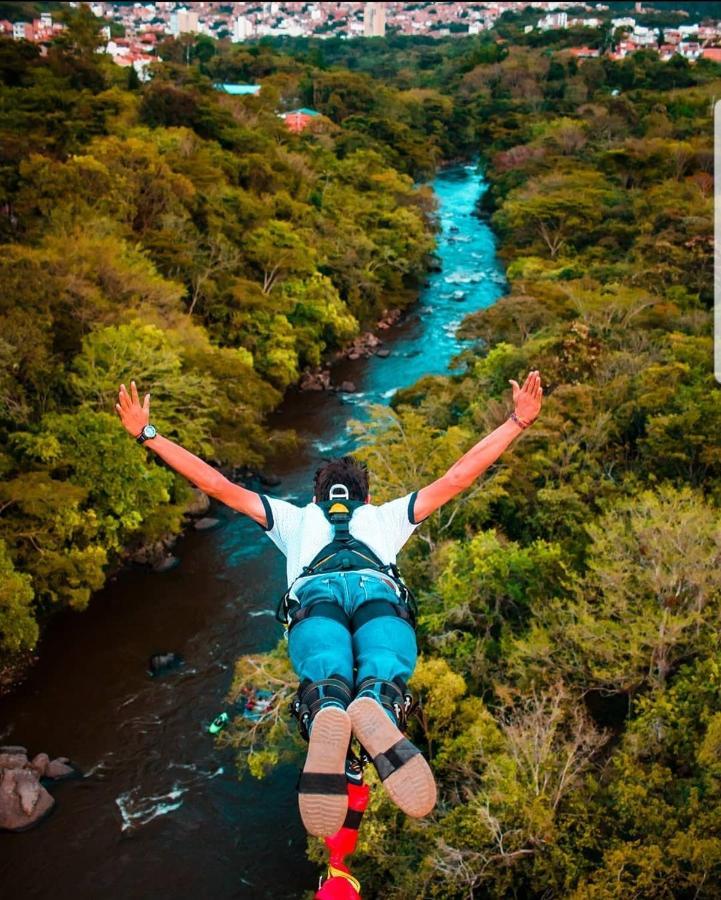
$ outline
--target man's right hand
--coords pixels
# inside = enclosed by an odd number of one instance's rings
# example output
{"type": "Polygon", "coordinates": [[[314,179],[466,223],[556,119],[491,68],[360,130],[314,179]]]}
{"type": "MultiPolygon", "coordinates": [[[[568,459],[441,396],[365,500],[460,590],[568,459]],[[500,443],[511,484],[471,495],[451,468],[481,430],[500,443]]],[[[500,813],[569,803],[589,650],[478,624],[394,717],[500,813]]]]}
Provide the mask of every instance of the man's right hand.
{"type": "Polygon", "coordinates": [[[130,395],[124,384],[120,384],[119,395],[119,401],[115,406],[123,426],[130,435],[136,438],[141,434],[142,430],[149,421],[149,413],[150,393],[146,394],[142,406],[140,403],[137,388],[134,381],[130,381],[131,389],[130,395]]]}

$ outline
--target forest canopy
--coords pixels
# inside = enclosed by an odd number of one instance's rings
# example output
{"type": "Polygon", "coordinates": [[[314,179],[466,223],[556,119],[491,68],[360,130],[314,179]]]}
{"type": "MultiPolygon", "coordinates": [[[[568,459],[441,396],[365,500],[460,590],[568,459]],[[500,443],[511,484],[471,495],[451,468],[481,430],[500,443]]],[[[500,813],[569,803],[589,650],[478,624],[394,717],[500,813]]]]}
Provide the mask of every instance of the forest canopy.
{"type": "MultiPolygon", "coordinates": [[[[476,343],[457,360],[457,375],[425,378],[357,428],[362,456],[370,464],[374,496],[379,502],[403,495],[441,476],[453,461],[506,418],[509,380],[537,367],[543,375],[545,400],[540,418],[484,476],[479,487],[430,516],[403,554],[400,567],[420,598],[419,644],[423,654],[411,684],[423,703],[410,732],[431,760],[442,794],[436,814],[422,826],[402,818],[381,791],[372,793],[373,828],[363,835],[355,870],[369,896],[416,897],[716,897],[721,875],[718,760],[721,527],[721,406],[712,368],[712,101],[721,87],[716,67],[659,62],[656,54],[638,53],[621,64],[510,45],[503,56],[444,74],[472,120],[489,185],[482,208],[497,234],[510,285],[506,296],[465,320],[460,333],[476,343]]],[[[260,775],[279,760],[298,757],[298,744],[289,726],[270,716],[266,732],[239,717],[224,740],[237,747],[239,768],[260,775]]],[[[239,659],[231,699],[243,688],[293,683],[281,643],[275,653],[239,659]]],[[[310,856],[320,862],[323,852],[313,843],[310,856]]]]}
{"type": "MultiPolygon", "coordinates": [[[[721,407],[712,367],[713,102],[721,93],[721,67],[640,51],[621,61],[573,58],[552,35],[542,47],[521,38],[522,17],[505,16],[498,34],[450,41],[388,39],[352,52],[344,42],[164,43],[150,81],[141,83],[97,53],[93,26],[70,15],[68,34],[43,57],[29,44],[0,39],[0,243],[0,645],[6,657],[36,644],[40,624],[54,608],[82,609],[131,548],[180,529],[190,499],[187,484],[137,450],[111,412],[117,383],[132,377],[155,397],[161,430],[219,466],[258,466],[292,440],[265,425],[287,388],[391,307],[411,305],[431,259],[436,225],[433,193],[423,184],[443,162],[481,157],[489,187],[480,210],[496,232],[510,289],[496,304],[466,319],[460,332],[472,341],[450,377],[429,377],[400,393],[358,431],[378,502],[405,494],[435,477],[505,418],[509,380],[538,367],[546,394],[541,417],[467,495],[427,519],[400,562],[420,601],[419,642],[422,654],[412,685],[422,704],[410,732],[433,766],[442,796],[435,815],[422,824],[403,820],[380,790],[372,795],[372,827],[361,832],[358,874],[369,897],[715,898],[721,881],[721,577],[721,407]],[[304,104],[321,113],[313,129],[293,135],[277,114],[304,104]],[[213,89],[216,80],[262,82],[259,96],[229,97],[213,89]]],[[[295,687],[282,642],[273,653],[239,659],[231,698],[250,686],[284,685],[261,725],[238,717],[221,738],[237,748],[239,767],[256,775],[300,752],[283,707],[295,687]]]]}

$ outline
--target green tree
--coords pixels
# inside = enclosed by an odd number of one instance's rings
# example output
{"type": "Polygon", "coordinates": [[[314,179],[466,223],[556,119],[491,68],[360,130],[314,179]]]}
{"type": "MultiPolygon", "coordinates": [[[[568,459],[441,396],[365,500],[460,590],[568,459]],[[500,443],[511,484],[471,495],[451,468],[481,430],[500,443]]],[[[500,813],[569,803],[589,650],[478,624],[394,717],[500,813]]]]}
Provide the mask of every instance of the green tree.
{"type": "Polygon", "coordinates": [[[34,647],[39,635],[39,629],[33,615],[32,603],[34,596],[30,577],[15,570],[4,541],[0,540],[0,647],[11,652],[34,647]]]}

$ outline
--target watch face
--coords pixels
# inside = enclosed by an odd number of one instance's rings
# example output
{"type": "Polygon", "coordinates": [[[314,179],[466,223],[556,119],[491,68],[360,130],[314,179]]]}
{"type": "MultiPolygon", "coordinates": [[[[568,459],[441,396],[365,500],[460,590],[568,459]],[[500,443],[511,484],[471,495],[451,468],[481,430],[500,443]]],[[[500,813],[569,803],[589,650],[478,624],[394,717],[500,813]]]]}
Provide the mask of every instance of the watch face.
{"type": "Polygon", "coordinates": [[[148,439],[154,438],[157,434],[157,431],[155,427],[151,425],[146,425],[143,430],[143,435],[148,439]]]}

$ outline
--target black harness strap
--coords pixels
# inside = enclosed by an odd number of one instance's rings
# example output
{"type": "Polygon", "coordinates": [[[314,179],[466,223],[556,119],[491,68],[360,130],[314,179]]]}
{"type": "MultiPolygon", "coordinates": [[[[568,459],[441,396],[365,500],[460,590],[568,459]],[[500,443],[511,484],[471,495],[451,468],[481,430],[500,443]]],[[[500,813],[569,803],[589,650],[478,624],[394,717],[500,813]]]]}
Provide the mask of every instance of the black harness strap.
{"type": "Polygon", "coordinates": [[[290,615],[289,626],[289,631],[302,620],[312,617],[320,616],[334,620],[338,622],[350,631],[350,622],[348,617],[342,608],[338,604],[331,600],[321,598],[310,603],[304,607],[299,607],[290,615]]]}
{"type": "MultiPolygon", "coordinates": [[[[330,492],[331,499],[317,504],[333,528],[333,540],[319,551],[310,563],[305,566],[280,600],[276,612],[276,619],[290,627],[311,615],[325,615],[350,627],[346,616],[340,611],[342,618],[330,611],[329,604],[324,604],[322,611],[313,612],[309,606],[304,610],[291,594],[293,585],[298,579],[311,575],[366,569],[373,569],[388,577],[399,593],[400,605],[389,614],[390,604],[386,604],[386,609],[381,610],[376,601],[371,601],[375,605],[363,613],[352,630],[356,630],[372,616],[394,614],[400,616],[415,628],[417,608],[415,598],[403,580],[396,565],[384,563],[370,547],[350,534],[350,521],[355,509],[364,505],[361,501],[348,499],[346,486],[334,485],[330,492]],[[346,496],[339,497],[335,488],[342,488],[346,496]],[[296,607],[291,611],[292,603],[296,607]]],[[[366,603],[360,612],[372,603],[366,603]]]]}
{"type": "Polygon", "coordinates": [[[290,712],[297,720],[300,733],[304,740],[308,741],[310,725],[316,714],[330,701],[335,705],[346,709],[352,700],[352,684],[342,676],[336,673],[327,678],[312,682],[306,678],[299,686],[296,695],[290,705],[290,712]]]}
{"type": "Polygon", "coordinates": [[[347,793],[347,781],[344,774],[302,772],[298,784],[298,788],[299,792],[307,794],[329,794],[338,795],[347,793]]]}
{"type": "Polygon", "coordinates": [[[342,827],[358,831],[363,815],[363,811],[351,809],[349,808],[344,822],[342,827]]]}
{"type": "Polygon", "coordinates": [[[383,753],[378,754],[372,759],[378,773],[382,782],[412,758],[420,753],[420,750],[405,738],[401,738],[393,746],[383,753]]]}
{"type": "Polygon", "coordinates": [[[353,616],[350,622],[350,630],[354,633],[369,621],[375,618],[385,616],[398,617],[412,624],[412,616],[410,612],[406,607],[381,599],[370,600],[360,606],[353,616]]]}

